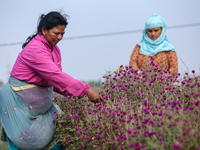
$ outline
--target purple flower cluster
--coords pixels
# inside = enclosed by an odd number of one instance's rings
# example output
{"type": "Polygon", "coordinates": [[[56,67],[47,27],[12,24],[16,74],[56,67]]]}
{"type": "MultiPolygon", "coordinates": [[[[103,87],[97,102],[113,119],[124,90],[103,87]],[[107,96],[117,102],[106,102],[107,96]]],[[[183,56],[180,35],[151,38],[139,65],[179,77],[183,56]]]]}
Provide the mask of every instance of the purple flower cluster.
{"type": "Polygon", "coordinates": [[[86,96],[80,99],[72,96],[64,97],[55,94],[54,98],[55,102],[59,105],[62,111],[62,115],[57,117],[57,120],[53,120],[56,124],[56,130],[62,138],[61,139],[62,143],[70,148],[85,149],[146,149],[147,147],[153,149],[188,149],[191,147],[198,149],[200,145],[199,141],[195,139],[200,139],[200,121],[199,117],[200,109],[200,76],[195,76],[195,72],[193,69],[191,77],[187,72],[182,78],[178,72],[177,76],[173,77],[171,75],[165,76],[167,74],[171,74],[169,70],[163,71],[159,69],[157,65],[152,64],[152,68],[146,70],[139,73],[131,67],[121,65],[117,71],[104,76],[105,81],[102,83],[102,87],[99,92],[105,100],[105,103],[92,104],[86,96]]]}

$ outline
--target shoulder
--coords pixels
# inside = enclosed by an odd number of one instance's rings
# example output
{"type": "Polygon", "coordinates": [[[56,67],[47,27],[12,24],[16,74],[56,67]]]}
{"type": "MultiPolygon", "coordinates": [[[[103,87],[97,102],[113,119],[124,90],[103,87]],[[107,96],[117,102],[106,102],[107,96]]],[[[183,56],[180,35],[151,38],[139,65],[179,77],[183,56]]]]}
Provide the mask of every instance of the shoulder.
{"type": "Polygon", "coordinates": [[[140,49],[140,47],[137,43],[133,50],[134,51],[139,51],[140,49]]]}
{"type": "Polygon", "coordinates": [[[26,46],[22,51],[21,53],[21,57],[27,59],[27,58],[30,59],[35,59],[39,57],[41,57],[45,55],[50,55],[51,49],[47,46],[41,41],[34,39],[32,39],[26,46]]]}
{"type": "Polygon", "coordinates": [[[177,51],[167,51],[166,53],[169,55],[177,55],[176,52],[177,51]]]}

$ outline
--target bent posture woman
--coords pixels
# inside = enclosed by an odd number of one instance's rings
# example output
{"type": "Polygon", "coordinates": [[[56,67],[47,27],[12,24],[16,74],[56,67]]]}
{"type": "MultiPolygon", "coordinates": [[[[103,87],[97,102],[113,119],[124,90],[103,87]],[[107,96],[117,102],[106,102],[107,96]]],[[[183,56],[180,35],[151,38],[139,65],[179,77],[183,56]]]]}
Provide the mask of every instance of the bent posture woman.
{"type": "Polygon", "coordinates": [[[168,73],[164,75],[170,75],[174,76],[177,74],[178,70],[178,58],[174,47],[169,41],[166,34],[166,27],[165,23],[162,18],[159,15],[155,14],[153,16],[149,18],[146,22],[145,28],[143,31],[143,37],[135,47],[131,55],[129,65],[133,67],[133,69],[138,70],[140,71],[141,69],[145,70],[153,59],[154,64],[158,65],[158,67],[162,70],[168,70],[168,73]]]}
{"type": "Polygon", "coordinates": [[[60,145],[55,145],[49,144],[53,141],[55,132],[55,125],[52,120],[55,119],[55,112],[59,112],[58,111],[52,102],[52,92],[55,91],[65,96],[67,95],[82,96],[87,95],[92,102],[99,102],[104,101],[97,91],[93,89],[87,84],[73,78],[62,71],[60,50],[56,44],[62,39],[65,32],[65,29],[68,23],[65,15],[62,15],[58,12],[51,12],[46,15],[41,15],[36,34],[28,38],[26,42],[22,45],[23,49],[20,53],[10,74],[9,81],[5,84],[0,93],[0,114],[2,127],[3,127],[7,136],[8,143],[11,150],[20,150],[18,149],[27,150],[52,149],[59,149],[63,147],[60,145]]]}

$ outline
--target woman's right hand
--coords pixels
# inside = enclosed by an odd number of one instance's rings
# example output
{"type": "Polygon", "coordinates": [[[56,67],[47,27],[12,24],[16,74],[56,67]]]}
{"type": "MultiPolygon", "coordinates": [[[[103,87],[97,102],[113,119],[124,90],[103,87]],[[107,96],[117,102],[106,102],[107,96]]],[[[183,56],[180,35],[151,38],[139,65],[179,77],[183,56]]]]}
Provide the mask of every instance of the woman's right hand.
{"type": "Polygon", "coordinates": [[[87,95],[90,100],[95,103],[105,102],[103,101],[105,101],[103,97],[95,90],[91,87],[90,88],[88,91],[87,95]]]}

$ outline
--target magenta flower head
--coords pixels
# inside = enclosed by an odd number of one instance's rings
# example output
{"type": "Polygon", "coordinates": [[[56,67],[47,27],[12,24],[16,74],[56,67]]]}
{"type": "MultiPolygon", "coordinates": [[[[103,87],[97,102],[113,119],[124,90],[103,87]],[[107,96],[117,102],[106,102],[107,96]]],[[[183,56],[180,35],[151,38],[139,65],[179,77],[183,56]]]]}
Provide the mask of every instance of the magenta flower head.
{"type": "Polygon", "coordinates": [[[170,114],[168,117],[169,121],[172,117],[170,114]]]}
{"type": "Polygon", "coordinates": [[[127,131],[130,135],[131,131],[129,128],[127,131]]]}
{"type": "Polygon", "coordinates": [[[138,129],[142,128],[138,125],[137,128],[138,129]]]}
{"type": "Polygon", "coordinates": [[[175,150],[179,150],[181,147],[180,148],[179,144],[174,144],[172,145],[175,150]]]}
{"type": "Polygon", "coordinates": [[[156,116],[156,112],[152,112],[153,117],[155,114],[156,116]]]}
{"type": "Polygon", "coordinates": [[[162,112],[158,112],[160,113],[157,115],[162,116],[162,112]]]}
{"type": "Polygon", "coordinates": [[[128,137],[124,136],[123,139],[126,140],[127,138],[128,137]]]}
{"type": "Polygon", "coordinates": [[[199,105],[199,101],[195,101],[194,103],[197,107],[199,105]]]}
{"type": "Polygon", "coordinates": [[[103,140],[102,143],[105,143],[105,140],[103,140]]]}
{"type": "Polygon", "coordinates": [[[195,70],[192,70],[192,73],[195,73],[195,70]]]}
{"type": "Polygon", "coordinates": [[[151,112],[148,110],[146,110],[145,113],[148,114],[151,112]]]}
{"type": "Polygon", "coordinates": [[[89,112],[88,110],[88,114],[91,114],[90,110],[89,112]]]}
{"type": "Polygon", "coordinates": [[[188,98],[190,96],[187,94],[185,94],[185,97],[188,98]]]}

